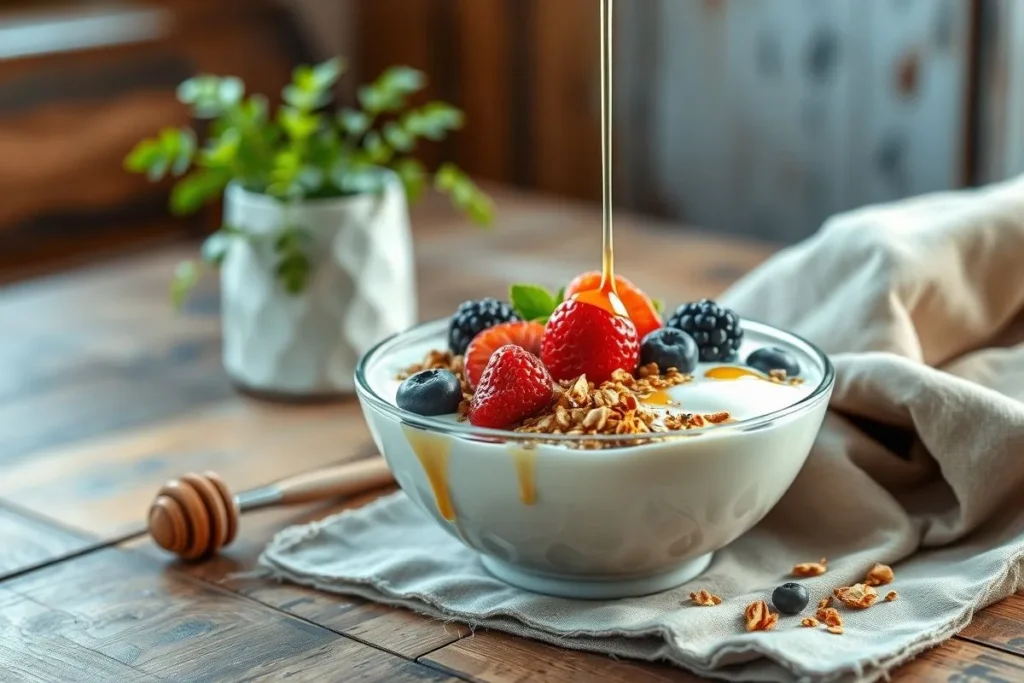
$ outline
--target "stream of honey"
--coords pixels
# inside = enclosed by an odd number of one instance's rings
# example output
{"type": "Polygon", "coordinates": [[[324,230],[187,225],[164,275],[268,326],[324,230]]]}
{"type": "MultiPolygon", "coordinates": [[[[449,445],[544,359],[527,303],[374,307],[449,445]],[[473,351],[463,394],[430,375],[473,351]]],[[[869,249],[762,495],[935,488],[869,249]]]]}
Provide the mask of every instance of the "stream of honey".
{"type": "Polygon", "coordinates": [[[612,201],[612,147],[613,143],[612,112],[612,30],[613,0],[601,0],[600,11],[600,81],[602,204],[602,278],[598,289],[575,294],[575,300],[597,306],[615,315],[626,317],[627,312],[616,290],[614,274],[612,201]]]}
{"type": "MultiPolygon", "coordinates": [[[[575,300],[597,306],[615,315],[628,317],[627,311],[617,293],[614,275],[612,203],[612,27],[613,0],[600,0],[600,81],[602,205],[602,279],[598,289],[579,293],[574,296],[575,300]]],[[[455,511],[451,501],[447,476],[450,442],[442,436],[405,428],[407,440],[419,459],[431,486],[439,513],[448,521],[455,521],[455,511]]],[[[535,474],[536,452],[514,446],[511,453],[518,477],[520,498],[524,504],[531,505],[536,501],[535,474]]],[[[655,392],[646,402],[658,405],[670,405],[672,401],[665,392],[655,392]]]]}

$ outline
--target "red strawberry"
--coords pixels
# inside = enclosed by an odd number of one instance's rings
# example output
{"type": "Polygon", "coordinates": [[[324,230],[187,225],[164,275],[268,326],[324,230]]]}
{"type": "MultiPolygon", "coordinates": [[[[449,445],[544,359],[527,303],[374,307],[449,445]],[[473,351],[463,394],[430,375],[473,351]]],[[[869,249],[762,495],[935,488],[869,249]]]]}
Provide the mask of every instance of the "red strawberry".
{"type": "Polygon", "coordinates": [[[552,399],[553,389],[551,376],[538,357],[519,346],[507,345],[496,350],[491,356],[481,378],[469,409],[469,421],[477,427],[501,428],[511,427],[546,407],[552,399]]]}
{"type": "MultiPolygon", "coordinates": [[[[650,297],[629,280],[621,275],[615,275],[615,282],[616,292],[626,309],[630,318],[636,327],[638,339],[642,340],[649,332],[662,327],[662,319],[650,297]]],[[[576,294],[581,292],[595,290],[600,287],[602,277],[600,272],[594,271],[581,274],[572,280],[565,290],[564,296],[566,300],[570,299],[576,294]]]]}
{"type": "Polygon", "coordinates": [[[511,344],[521,347],[539,357],[541,350],[541,342],[544,332],[544,326],[535,322],[518,321],[500,324],[482,331],[475,336],[468,346],[465,355],[465,372],[471,387],[476,387],[493,352],[500,347],[511,344]]]}
{"type": "Polygon", "coordinates": [[[554,378],[560,380],[571,379],[585,373],[589,380],[598,383],[608,380],[615,369],[623,369],[630,372],[635,370],[638,361],[639,345],[635,326],[628,318],[614,315],[597,306],[571,299],[561,303],[548,320],[542,344],[541,358],[554,378]]]}

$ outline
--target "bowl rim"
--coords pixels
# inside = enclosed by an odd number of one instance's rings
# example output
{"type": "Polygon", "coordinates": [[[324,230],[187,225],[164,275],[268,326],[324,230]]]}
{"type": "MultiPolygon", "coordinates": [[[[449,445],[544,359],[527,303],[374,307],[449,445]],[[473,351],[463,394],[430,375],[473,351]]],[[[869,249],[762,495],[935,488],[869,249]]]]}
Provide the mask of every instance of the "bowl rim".
{"type": "Polygon", "coordinates": [[[428,431],[473,440],[515,442],[535,442],[571,444],[583,441],[616,442],[629,442],[639,445],[683,438],[691,438],[714,433],[753,431],[792,414],[807,412],[829,396],[835,381],[835,369],[827,355],[815,344],[796,334],[768,324],[741,317],[744,328],[767,333],[776,340],[805,346],[818,361],[823,369],[822,378],[814,390],[796,402],[777,410],[740,421],[710,425],[700,428],[666,432],[653,432],[617,435],[613,434],[580,435],[521,432],[502,429],[475,427],[466,422],[455,423],[409,412],[380,396],[370,385],[366,371],[371,360],[385,347],[408,335],[423,334],[427,328],[440,328],[435,332],[442,332],[451,318],[439,318],[421,323],[401,332],[392,334],[374,345],[360,357],[354,373],[357,396],[371,405],[399,420],[402,424],[428,431]]]}

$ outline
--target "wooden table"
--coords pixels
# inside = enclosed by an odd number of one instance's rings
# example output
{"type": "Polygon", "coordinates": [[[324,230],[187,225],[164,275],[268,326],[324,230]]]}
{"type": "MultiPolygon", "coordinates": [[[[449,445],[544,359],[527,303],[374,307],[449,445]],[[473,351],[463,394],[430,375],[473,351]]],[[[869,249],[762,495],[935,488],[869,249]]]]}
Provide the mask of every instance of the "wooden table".
{"type": "MultiPolygon", "coordinates": [[[[342,680],[347,681],[628,682],[696,680],[680,670],[564,650],[498,633],[440,623],[405,611],[238,575],[252,567],[262,547],[276,531],[367,500],[252,513],[243,517],[239,539],[216,559],[183,565],[159,551],[142,535],[149,498],[164,480],[190,470],[215,469],[237,490],[374,451],[355,400],[324,406],[280,406],[238,396],[221,370],[216,283],[207,281],[180,316],[166,306],[167,277],[175,261],[192,250],[180,245],[0,291],[0,681],[97,681],[342,680]]],[[[500,220],[495,232],[474,233],[435,202],[416,210],[416,244],[424,319],[446,315],[463,299],[502,293],[511,281],[531,281],[556,285],[598,262],[599,216],[595,208],[497,190],[500,220]]],[[[712,239],[649,221],[622,217],[617,224],[617,265],[645,288],[673,302],[714,294],[771,252],[769,246],[712,239]]],[[[1024,680],[1024,597],[1018,595],[984,610],[960,636],[903,667],[897,680],[1024,680]]]]}

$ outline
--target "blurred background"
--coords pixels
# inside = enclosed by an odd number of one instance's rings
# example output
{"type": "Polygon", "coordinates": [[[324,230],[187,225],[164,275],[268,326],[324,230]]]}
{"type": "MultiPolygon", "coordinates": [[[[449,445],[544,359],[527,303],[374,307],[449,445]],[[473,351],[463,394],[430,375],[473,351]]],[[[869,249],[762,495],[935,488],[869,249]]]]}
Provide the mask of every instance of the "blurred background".
{"type": "MultiPolygon", "coordinates": [[[[215,209],[190,222],[169,218],[165,189],[123,172],[122,159],[137,140],[166,126],[187,122],[187,112],[175,99],[175,85],[198,71],[243,77],[249,90],[277,95],[295,64],[343,54],[351,67],[342,85],[342,100],[389,65],[401,63],[425,70],[432,81],[424,98],[442,98],[463,107],[469,117],[466,130],[425,158],[453,158],[476,177],[578,200],[599,200],[598,0],[0,0],[0,281],[9,281],[216,226],[215,209]]],[[[619,208],[660,216],[700,229],[785,244],[808,236],[829,214],[862,204],[984,182],[1015,174],[1024,165],[1024,1],[1002,0],[619,0],[616,19],[616,201],[619,208]]]]}

